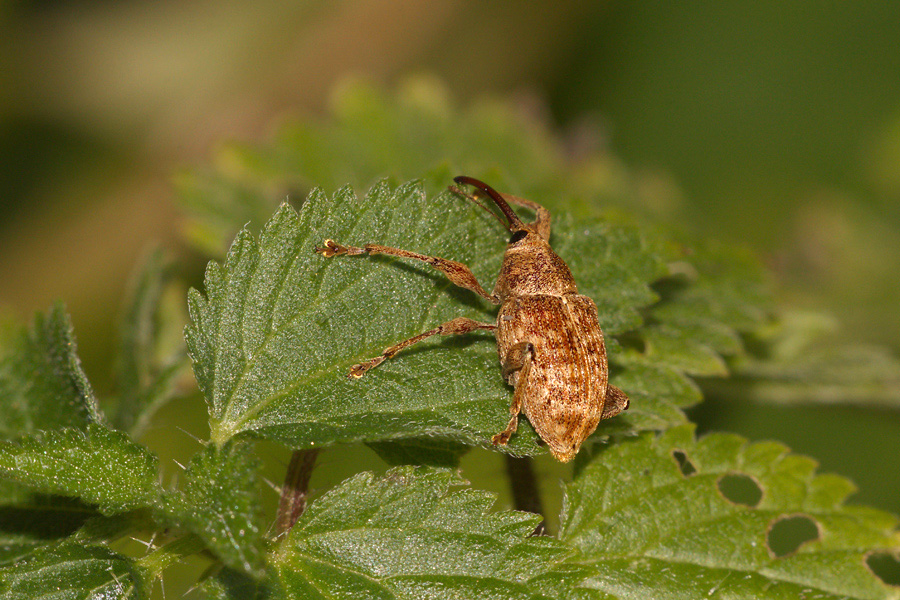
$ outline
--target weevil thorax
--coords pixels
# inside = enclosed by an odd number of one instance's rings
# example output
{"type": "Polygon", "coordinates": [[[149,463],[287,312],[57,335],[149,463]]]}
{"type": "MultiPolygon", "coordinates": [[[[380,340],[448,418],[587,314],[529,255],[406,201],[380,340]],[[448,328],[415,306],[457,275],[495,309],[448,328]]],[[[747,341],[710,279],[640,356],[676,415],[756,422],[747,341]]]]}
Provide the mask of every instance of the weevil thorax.
{"type": "Polygon", "coordinates": [[[533,295],[562,296],[566,294],[577,293],[577,288],[573,277],[567,265],[552,249],[547,241],[527,225],[523,225],[521,229],[515,230],[506,249],[494,293],[503,302],[510,297],[533,295]]]}

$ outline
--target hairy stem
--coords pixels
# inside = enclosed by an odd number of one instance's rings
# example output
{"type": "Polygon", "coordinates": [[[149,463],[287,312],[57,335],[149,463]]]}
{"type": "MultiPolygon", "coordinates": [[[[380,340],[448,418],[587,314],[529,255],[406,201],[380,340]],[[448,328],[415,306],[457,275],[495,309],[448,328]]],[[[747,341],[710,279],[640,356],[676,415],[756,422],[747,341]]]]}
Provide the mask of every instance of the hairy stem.
{"type": "Polygon", "coordinates": [[[283,485],[276,520],[276,530],[279,535],[289,530],[306,508],[309,484],[312,473],[319,449],[295,450],[292,454],[283,485]]]}

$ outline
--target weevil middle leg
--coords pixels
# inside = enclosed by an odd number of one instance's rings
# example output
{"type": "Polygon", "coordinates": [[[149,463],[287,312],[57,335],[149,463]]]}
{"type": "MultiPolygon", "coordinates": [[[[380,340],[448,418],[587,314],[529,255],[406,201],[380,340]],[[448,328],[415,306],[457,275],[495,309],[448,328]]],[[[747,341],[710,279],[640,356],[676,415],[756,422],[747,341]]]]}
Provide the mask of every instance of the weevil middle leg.
{"type": "Polygon", "coordinates": [[[457,335],[469,333],[481,329],[495,331],[496,325],[489,323],[481,323],[468,318],[460,317],[444,323],[439,326],[400,342],[385,349],[381,355],[357,364],[351,367],[348,377],[356,379],[361,377],[369,370],[379,365],[388,359],[392,358],[403,349],[435,335],[457,335]]]}
{"type": "Polygon", "coordinates": [[[524,403],[524,394],[527,387],[527,382],[533,357],[534,346],[529,342],[523,341],[512,346],[505,357],[501,366],[504,379],[511,383],[510,379],[515,373],[515,389],[510,408],[510,420],[505,430],[492,437],[492,444],[506,445],[511,436],[517,429],[518,419],[524,403]]]}

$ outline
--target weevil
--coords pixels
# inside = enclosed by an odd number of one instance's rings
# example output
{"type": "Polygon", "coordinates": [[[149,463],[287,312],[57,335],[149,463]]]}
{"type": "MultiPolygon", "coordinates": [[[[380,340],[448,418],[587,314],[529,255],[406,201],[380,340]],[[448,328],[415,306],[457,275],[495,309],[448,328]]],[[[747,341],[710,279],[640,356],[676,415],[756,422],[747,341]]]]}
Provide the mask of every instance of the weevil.
{"type": "MultiPolygon", "coordinates": [[[[628,395],[608,382],[608,361],[596,306],[590,298],[579,293],[569,267],[550,247],[550,213],[546,208],[532,201],[500,193],[477,179],[460,175],[453,180],[459,185],[472,186],[492,200],[507,219],[499,219],[511,234],[493,293],[487,294],[468,267],[459,262],[372,243],[360,247],[346,246],[329,239],[315,251],[325,257],[384,254],[424,262],[441,272],[454,284],[474,292],[500,307],[496,323],[485,323],[466,318],[457,318],[387,348],[378,356],[353,366],[348,376],[357,379],[409,346],[435,335],[458,335],[480,330],[493,331],[496,338],[502,376],[514,389],[507,428],[492,437],[493,444],[506,445],[517,428],[519,413],[523,411],[554,457],[563,463],[572,460],[587,437],[594,432],[600,420],[613,417],[629,407],[628,395]],[[535,212],[534,222],[524,224],[509,204],[521,206],[535,212]]],[[[478,205],[477,194],[469,194],[452,185],[451,191],[464,195],[478,205]]]]}

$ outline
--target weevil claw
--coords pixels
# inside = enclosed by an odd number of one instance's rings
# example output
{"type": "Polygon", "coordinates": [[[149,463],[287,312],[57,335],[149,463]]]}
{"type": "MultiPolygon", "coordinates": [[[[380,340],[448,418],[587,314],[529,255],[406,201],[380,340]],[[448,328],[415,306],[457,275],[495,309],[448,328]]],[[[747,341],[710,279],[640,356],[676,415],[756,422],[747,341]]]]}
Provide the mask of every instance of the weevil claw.
{"type": "Polygon", "coordinates": [[[313,251],[325,257],[331,257],[347,253],[347,248],[337,243],[330,239],[325,239],[323,243],[323,247],[315,247],[313,251]]]}

